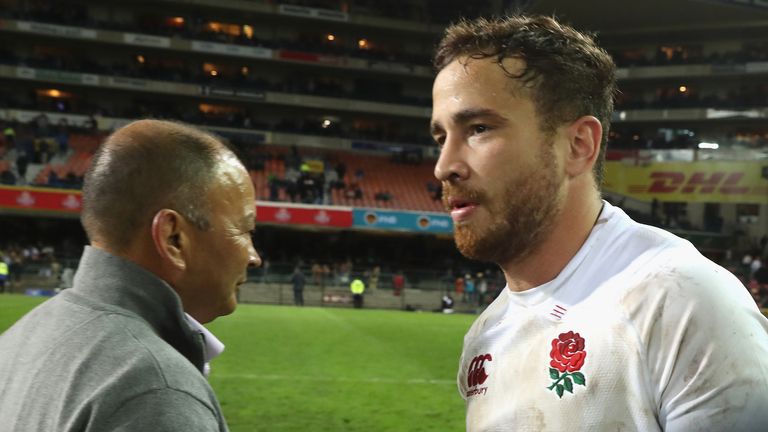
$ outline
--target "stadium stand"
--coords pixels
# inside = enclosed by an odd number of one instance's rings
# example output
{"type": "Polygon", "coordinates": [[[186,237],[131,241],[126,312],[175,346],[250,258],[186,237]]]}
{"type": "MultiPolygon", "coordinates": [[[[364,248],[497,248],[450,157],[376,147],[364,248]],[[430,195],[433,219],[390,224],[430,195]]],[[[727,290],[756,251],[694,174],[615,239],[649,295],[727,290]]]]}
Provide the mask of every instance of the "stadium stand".
{"type": "MultiPolygon", "coordinates": [[[[681,22],[675,4],[653,1],[652,12],[634,11],[629,17],[609,1],[598,1],[599,9],[624,16],[632,26],[596,19],[574,5],[552,4],[551,0],[504,2],[333,0],[301,1],[258,1],[200,0],[193,3],[175,0],[122,2],[0,0],[0,123],[17,131],[12,144],[6,143],[0,162],[2,183],[76,188],[92,153],[107,133],[132,119],[146,117],[177,119],[206,127],[229,139],[244,156],[260,200],[395,210],[441,211],[438,188],[431,174],[436,152],[427,133],[431,81],[430,52],[445,23],[459,16],[493,15],[513,7],[549,14],[553,9],[582,28],[595,29],[618,63],[621,88],[609,141],[608,161],[640,168],[659,163],[692,163],[704,160],[730,163],[768,160],[768,87],[763,83],[768,75],[768,31],[748,19],[764,10],[713,1],[685,13],[696,18],[681,22]],[[347,167],[344,175],[332,174],[339,165],[347,167]],[[296,181],[305,181],[302,194],[296,181]]],[[[715,258],[735,260],[748,250],[759,249],[759,239],[768,232],[768,203],[761,201],[708,201],[677,195],[654,206],[649,197],[610,193],[606,196],[646,222],[678,230],[715,258]]],[[[430,270],[434,275],[447,266],[457,276],[473,266],[452,255],[453,264],[436,263],[430,270]]],[[[308,254],[327,264],[344,258],[308,254]]],[[[277,259],[274,268],[291,259],[277,259]]]]}

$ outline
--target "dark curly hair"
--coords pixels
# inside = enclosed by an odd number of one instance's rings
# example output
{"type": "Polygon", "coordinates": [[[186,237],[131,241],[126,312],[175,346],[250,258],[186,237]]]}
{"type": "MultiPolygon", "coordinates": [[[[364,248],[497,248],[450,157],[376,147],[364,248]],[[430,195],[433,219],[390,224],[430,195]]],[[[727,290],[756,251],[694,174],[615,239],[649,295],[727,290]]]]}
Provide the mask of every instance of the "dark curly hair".
{"type": "Polygon", "coordinates": [[[586,115],[592,115],[599,119],[604,129],[599,154],[594,167],[594,175],[598,188],[602,186],[605,151],[616,89],[615,65],[610,55],[596,44],[592,35],[582,33],[549,17],[543,16],[513,16],[504,18],[491,19],[481,18],[470,21],[464,19],[448,27],[435,52],[434,65],[438,72],[457,59],[466,57],[473,59],[496,58],[500,66],[509,77],[520,81],[530,94],[541,120],[540,127],[544,133],[552,134],[558,126],[586,115]],[[525,64],[521,73],[514,74],[504,69],[502,61],[507,58],[521,59],[525,64]]]}

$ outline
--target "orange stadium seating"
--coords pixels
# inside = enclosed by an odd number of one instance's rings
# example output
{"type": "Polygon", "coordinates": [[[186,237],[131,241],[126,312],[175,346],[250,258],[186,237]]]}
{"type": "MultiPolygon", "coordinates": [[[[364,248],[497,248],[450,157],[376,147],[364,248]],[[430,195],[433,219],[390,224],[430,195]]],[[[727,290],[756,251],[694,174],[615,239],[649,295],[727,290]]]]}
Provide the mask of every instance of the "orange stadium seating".
{"type": "MultiPolygon", "coordinates": [[[[340,179],[348,185],[353,182],[357,182],[363,193],[361,199],[347,198],[345,189],[332,189],[332,201],[334,205],[425,211],[442,211],[442,205],[431,198],[426,188],[427,182],[434,181],[431,164],[426,162],[419,165],[408,165],[391,162],[387,157],[342,151],[307,149],[303,151],[322,157],[330,163],[342,162],[348,168],[344,179],[340,179]],[[379,192],[387,192],[392,196],[389,201],[376,200],[375,195],[379,192]],[[355,179],[355,173],[359,168],[365,173],[360,181],[355,179]]],[[[285,173],[285,165],[284,158],[275,157],[265,162],[264,170],[249,170],[259,200],[269,200],[269,191],[268,178],[273,175],[282,179],[285,173]]],[[[288,148],[270,147],[269,152],[275,155],[288,155],[288,148]]],[[[289,201],[285,191],[280,190],[279,201],[289,201]]]]}
{"type": "MultiPolygon", "coordinates": [[[[432,163],[424,162],[418,165],[406,164],[392,162],[388,157],[347,151],[301,148],[298,153],[309,158],[320,157],[332,166],[340,162],[347,166],[347,172],[343,180],[345,184],[357,183],[362,191],[362,198],[356,199],[345,196],[346,189],[332,189],[331,201],[334,205],[438,212],[442,210],[440,202],[433,199],[427,189],[427,183],[434,180],[432,163]],[[375,196],[380,192],[389,194],[390,200],[377,200],[375,196]],[[361,169],[365,175],[359,180],[355,178],[355,173],[361,169]]],[[[104,139],[104,135],[72,134],[68,142],[72,152],[63,164],[48,163],[36,176],[35,184],[47,185],[51,172],[55,172],[60,179],[64,179],[71,173],[80,178],[85,174],[93,154],[104,139]]],[[[283,180],[286,171],[285,160],[290,154],[290,148],[279,146],[260,147],[257,153],[268,153],[272,156],[265,159],[263,169],[251,169],[249,173],[254,185],[258,200],[269,200],[269,179],[271,175],[283,180]]],[[[278,197],[280,201],[290,201],[285,191],[281,189],[278,197]]]]}
{"type": "Polygon", "coordinates": [[[69,147],[73,152],[67,159],[64,164],[47,164],[36,177],[34,183],[40,185],[44,185],[48,184],[49,175],[53,170],[59,178],[64,178],[71,173],[78,177],[82,177],[87,170],[92,156],[104,138],[104,135],[74,134],[69,136],[69,147]]]}

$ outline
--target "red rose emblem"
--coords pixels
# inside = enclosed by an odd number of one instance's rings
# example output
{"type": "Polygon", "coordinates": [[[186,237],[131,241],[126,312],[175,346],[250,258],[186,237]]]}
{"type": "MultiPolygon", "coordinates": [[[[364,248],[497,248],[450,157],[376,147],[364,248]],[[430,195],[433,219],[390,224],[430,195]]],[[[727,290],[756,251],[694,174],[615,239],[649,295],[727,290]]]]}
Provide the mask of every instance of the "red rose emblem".
{"type": "Polygon", "coordinates": [[[550,353],[551,359],[550,366],[562,373],[579,371],[583,365],[587,354],[584,349],[585,345],[585,341],[578,333],[570,332],[560,334],[559,337],[552,340],[552,349],[550,353]]]}

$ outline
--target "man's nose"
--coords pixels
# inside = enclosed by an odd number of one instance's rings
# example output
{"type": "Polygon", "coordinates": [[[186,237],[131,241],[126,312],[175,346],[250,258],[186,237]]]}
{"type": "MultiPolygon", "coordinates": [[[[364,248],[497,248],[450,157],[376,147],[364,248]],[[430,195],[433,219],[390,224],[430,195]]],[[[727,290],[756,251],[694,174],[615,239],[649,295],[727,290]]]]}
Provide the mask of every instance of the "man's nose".
{"type": "Polygon", "coordinates": [[[447,136],[445,141],[441,150],[440,155],[434,169],[434,174],[437,179],[441,181],[453,181],[466,179],[469,175],[469,168],[464,158],[463,149],[460,142],[447,136]]]}

